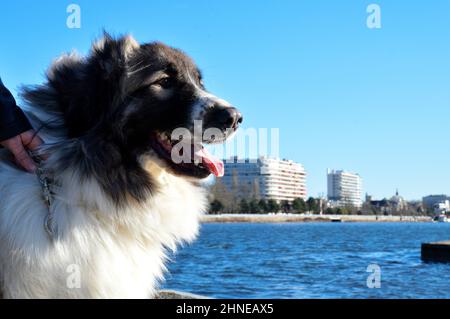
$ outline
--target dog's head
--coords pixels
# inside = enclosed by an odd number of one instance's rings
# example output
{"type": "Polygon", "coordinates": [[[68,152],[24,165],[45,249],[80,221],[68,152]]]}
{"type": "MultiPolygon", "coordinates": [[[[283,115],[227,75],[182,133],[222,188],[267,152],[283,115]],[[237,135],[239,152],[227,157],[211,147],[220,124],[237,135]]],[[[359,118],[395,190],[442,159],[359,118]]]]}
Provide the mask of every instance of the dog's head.
{"type": "Polygon", "coordinates": [[[134,39],[128,36],[117,39],[105,34],[104,38],[93,45],[90,55],[86,58],[66,57],[54,64],[48,75],[50,86],[57,91],[58,105],[62,111],[68,138],[95,140],[92,147],[112,150],[111,160],[115,162],[127,162],[131,166],[138,162],[140,156],[149,154],[174,174],[188,177],[205,178],[212,173],[218,176],[223,175],[223,163],[207,152],[202,144],[223,142],[237,129],[242,120],[242,116],[238,110],[225,101],[206,91],[200,71],[191,58],[182,52],[161,43],[138,44],[134,39]]]}
{"type": "Polygon", "coordinates": [[[202,143],[221,143],[234,132],[242,121],[242,116],[238,110],[225,101],[206,91],[200,71],[193,61],[183,52],[160,43],[152,43],[136,47],[129,55],[126,79],[123,84],[129,98],[125,109],[121,116],[124,135],[129,145],[133,145],[137,150],[146,151],[149,147],[174,173],[199,178],[203,178],[212,173],[217,176],[223,175],[223,164],[206,151],[202,143]]]}

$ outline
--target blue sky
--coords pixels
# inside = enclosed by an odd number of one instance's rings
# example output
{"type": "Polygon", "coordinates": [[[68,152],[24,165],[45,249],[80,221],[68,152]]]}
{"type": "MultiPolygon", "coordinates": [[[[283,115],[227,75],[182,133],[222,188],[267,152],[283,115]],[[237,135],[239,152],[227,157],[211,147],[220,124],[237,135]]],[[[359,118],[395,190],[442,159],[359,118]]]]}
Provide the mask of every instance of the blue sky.
{"type": "Polygon", "coordinates": [[[131,33],[141,42],[159,40],[183,49],[195,59],[203,71],[207,88],[238,106],[245,116],[245,127],[280,128],[280,156],[303,163],[307,169],[309,194],[314,196],[326,191],[326,168],[334,168],[358,172],[364,179],[364,190],[377,197],[391,196],[397,187],[407,199],[418,199],[430,193],[450,193],[450,0],[423,1],[330,1],[317,0],[301,1],[154,1],[150,0],[108,1],[37,1],[2,1],[0,15],[2,38],[0,42],[0,74],[4,83],[16,93],[18,85],[40,83],[48,63],[61,53],[75,49],[86,54],[92,40],[99,36],[103,28],[114,33],[131,33]],[[366,8],[372,2],[381,6],[382,29],[373,30],[366,27],[366,8]],[[81,29],[67,29],[66,24],[66,8],[71,2],[81,6],[81,29]]]}

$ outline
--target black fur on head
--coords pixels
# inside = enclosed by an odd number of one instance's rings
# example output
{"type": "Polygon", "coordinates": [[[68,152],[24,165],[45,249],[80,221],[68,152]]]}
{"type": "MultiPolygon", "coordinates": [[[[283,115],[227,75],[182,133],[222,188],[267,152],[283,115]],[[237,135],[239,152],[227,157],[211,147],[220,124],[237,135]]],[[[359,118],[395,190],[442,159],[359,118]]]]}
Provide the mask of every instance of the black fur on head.
{"type": "MultiPolygon", "coordinates": [[[[89,55],[85,57],[70,55],[61,57],[52,65],[47,74],[47,83],[41,86],[25,88],[22,95],[36,114],[44,114],[40,121],[41,129],[52,136],[64,131],[63,147],[66,151],[57,164],[59,169],[75,168],[83,178],[95,177],[103,188],[117,204],[124,204],[130,197],[138,201],[144,201],[155,189],[155,183],[140,161],[142,155],[150,154],[156,157],[155,146],[155,134],[169,135],[175,128],[182,127],[192,129],[194,120],[207,118],[206,127],[217,126],[222,130],[229,128],[236,129],[241,120],[240,114],[226,102],[215,97],[206,92],[203,86],[200,72],[191,59],[182,52],[160,43],[139,44],[129,36],[114,38],[105,33],[103,39],[94,44],[89,55]]],[[[203,178],[211,173],[203,167],[194,167],[174,165],[170,160],[161,156],[167,165],[175,174],[203,178]]]]}

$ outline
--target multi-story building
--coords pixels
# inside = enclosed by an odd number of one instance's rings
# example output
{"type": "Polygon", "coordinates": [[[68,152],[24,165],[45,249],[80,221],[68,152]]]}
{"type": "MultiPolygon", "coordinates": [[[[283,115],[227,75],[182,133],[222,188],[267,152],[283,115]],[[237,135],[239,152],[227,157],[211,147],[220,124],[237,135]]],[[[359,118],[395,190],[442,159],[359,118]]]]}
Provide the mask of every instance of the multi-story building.
{"type": "Polygon", "coordinates": [[[263,157],[256,160],[239,160],[236,158],[225,161],[225,174],[221,182],[229,189],[240,193],[243,197],[248,196],[254,196],[268,200],[273,199],[277,201],[292,201],[297,198],[306,199],[307,195],[306,182],[306,173],[303,165],[289,160],[282,160],[263,157]],[[249,191],[249,195],[244,193],[249,191]]]}
{"type": "Polygon", "coordinates": [[[358,208],[362,207],[362,181],[361,177],[357,174],[352,173],[339,170],[328,170],[327,175],[328,197],[329,202],[331,206],[340,207],[346,206],[350,206],[358,208]]]}
{"type": "Polygon", "coordinates": [[[449,200],[445,200],[445,201],[440,202],[436,204],[435,204],[434,208],[434,212],[438,214],[442,214],[450,212],[450,202],[449,200]]]}
{"type": "Polygon", "coordinates": [[[440,204],[444,203],[449,200],[450,200],[450,197],[446,195],[428,195],[430,196],[423,197],[422,201],[425,209],[431,212],[434,211],[436,206],[440,204]]]}

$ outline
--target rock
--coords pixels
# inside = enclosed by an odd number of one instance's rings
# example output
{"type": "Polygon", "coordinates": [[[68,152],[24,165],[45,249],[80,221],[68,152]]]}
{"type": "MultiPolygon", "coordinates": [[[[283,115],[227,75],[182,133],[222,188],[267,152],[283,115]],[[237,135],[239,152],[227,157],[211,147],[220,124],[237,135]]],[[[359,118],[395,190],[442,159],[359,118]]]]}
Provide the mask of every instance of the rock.
{"type": "Polygon", "coordinates": [[[210,299],[210,298],[203,296],[193,294],[185,292],[176,291],[170,290],[161,290],[162,291],[159,291],[157,297],[156,295],[154,299],[210,299]]]}

